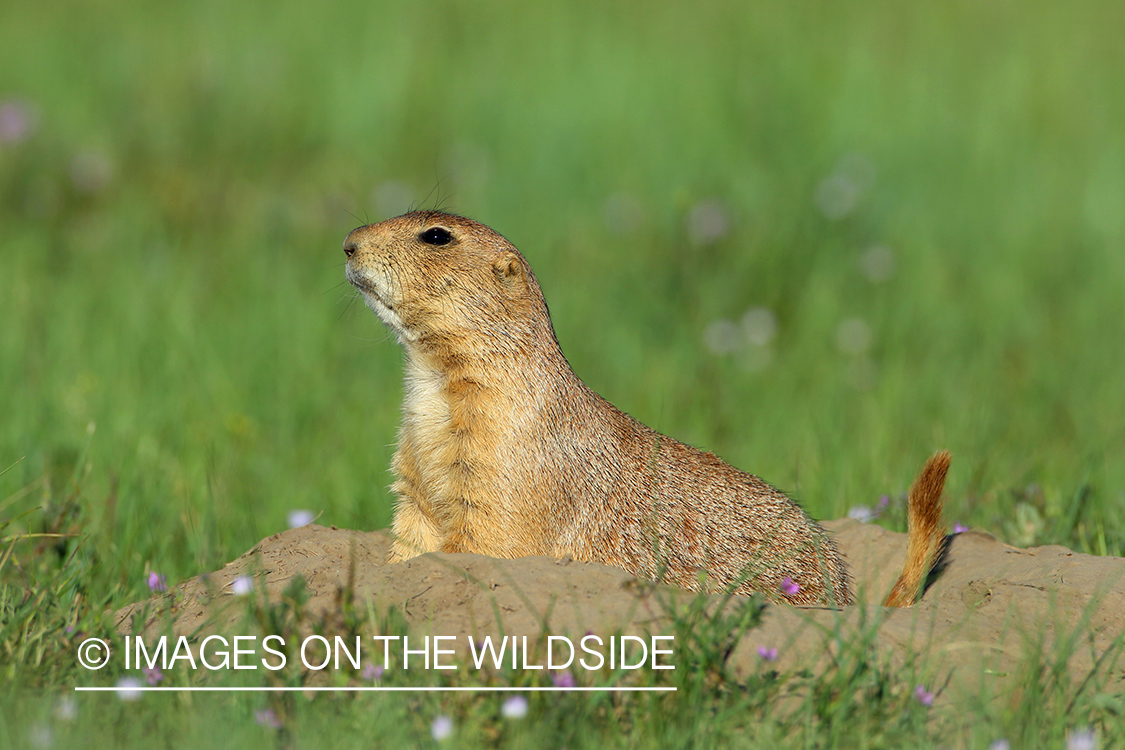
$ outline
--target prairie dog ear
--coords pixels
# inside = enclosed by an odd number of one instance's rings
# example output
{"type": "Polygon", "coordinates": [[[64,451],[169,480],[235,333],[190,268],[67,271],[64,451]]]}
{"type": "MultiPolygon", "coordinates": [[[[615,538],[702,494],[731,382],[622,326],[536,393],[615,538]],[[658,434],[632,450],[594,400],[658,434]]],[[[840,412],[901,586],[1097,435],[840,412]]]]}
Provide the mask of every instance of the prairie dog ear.
{"type": "Polygon", "coordinates": [[[505,252],[496,259],[493,263],[493,271],[500,283],[507,288],[520,283],[524,280],[525,274],[524,267],[519,258],[513,253],[509,252],[505,252]]]}

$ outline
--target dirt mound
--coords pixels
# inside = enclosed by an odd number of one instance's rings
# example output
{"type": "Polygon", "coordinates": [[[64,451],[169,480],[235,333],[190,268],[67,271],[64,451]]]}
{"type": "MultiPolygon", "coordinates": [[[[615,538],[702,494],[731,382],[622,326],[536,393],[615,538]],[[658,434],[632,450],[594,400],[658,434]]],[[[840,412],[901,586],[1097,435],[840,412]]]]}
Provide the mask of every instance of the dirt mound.
{"type": "MultiPolygon", "coordinates": [[[[892,584],[905,558],[905,535],[850,520],[827,522],[851,568],[860,604],[840,610],[767,606],[762,624],[743,637],[730,658],[737,674],[745,675],[765,669],[821,668],[850,643],[871,641],[894,664],[910,660],[946,687],[945,695],[978,694],[984,682],[994,694],[1016,684],[1029,657],[1038,651],[1049,665],[1066,653],[1068,673],[1080,682],[1125,630],[1125,559],[1078,554],[1059,546],[1016,549],[984,533],[968,532],[952,537],[946,566],[915,608],[886,610],[878,604],[892,584]],[[758,648],[777,649],[777,661],[765,662],[758,648]]],[[[411,633],[456,636],[458,642],[503,634],[538,638],[545,629],[557,634],[673,634],[673,619],[696,595],[638,580],[620,570],[600,565],[545,558],[503,560],[468,554],[428,554],[403,563],[385,565],[390,540],[385,532],[361,532],[310,525],[271,536],[221,570],[184,582],[172,596],[131,605],[115,613],[121,633],[168,632],[193,636],[236,629],[247,611],[244,599],[231,591],[236,578],[248,577],[275,602],[299,575],[305,581],[309,616],[330,619],[340,607],[342,590],[351,590],[376,613],[393,606],[405,618],[411,633]]],[[[1125,666],[1108,659],[1096,665],[1109,676],[1109,689],[1125,690],[1125,666]]],[[[722,606],[723,597],[711,596],[712,610],[722,606]]]]}

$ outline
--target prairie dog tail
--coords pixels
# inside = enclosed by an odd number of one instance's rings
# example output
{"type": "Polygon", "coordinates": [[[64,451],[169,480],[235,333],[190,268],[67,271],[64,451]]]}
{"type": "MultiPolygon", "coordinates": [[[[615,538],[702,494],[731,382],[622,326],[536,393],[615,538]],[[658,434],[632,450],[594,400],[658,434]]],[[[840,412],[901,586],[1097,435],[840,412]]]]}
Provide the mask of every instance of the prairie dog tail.
{"type": "Polygon", "coordinates": [[[921,588],[932,567],[942,552],[946,537],[946,530],[942,520],[942,493],[947,472],[950,465],[950,454],[943,450],[931,456],[911,486],[908,497],[908,545],[906,561],[902,572],[884,603],[888,607],[901,607],[913,605],[921,594],[921,588]]]}

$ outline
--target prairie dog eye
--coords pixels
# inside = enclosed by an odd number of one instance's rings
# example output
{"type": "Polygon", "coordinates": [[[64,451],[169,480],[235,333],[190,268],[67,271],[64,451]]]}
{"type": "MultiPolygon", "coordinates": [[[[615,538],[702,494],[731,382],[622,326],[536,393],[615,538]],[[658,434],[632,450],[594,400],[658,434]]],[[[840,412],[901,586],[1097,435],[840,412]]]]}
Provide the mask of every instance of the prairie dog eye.
{"type": "Polygon", "coordinates": [[[432,227],[422,232],[419,236],[422,242],[435,246],[443,246],[448,244],[453,241],[453,236],[449,231],[441,227],[432,227]]]}

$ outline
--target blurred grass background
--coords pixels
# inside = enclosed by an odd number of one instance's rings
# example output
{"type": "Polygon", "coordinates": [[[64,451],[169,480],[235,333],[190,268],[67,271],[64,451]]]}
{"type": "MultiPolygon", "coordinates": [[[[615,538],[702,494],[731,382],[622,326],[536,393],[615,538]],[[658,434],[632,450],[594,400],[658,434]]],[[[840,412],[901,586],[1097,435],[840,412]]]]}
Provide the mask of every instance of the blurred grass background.
{"type": "MultiPolygon", "coordinates": [[[[793,493],[815,517],[835,517],[903,491],[930,451],[948,447],[956,458],[947,496],[951,518],[1021,544],[1060,543],[1099,554],[1125,554],[1125,53],[1120,43],[1125,7],[1115,2],[906,5],[885,0],[854,4],[514,2],[167,3],[41,1],[0,6],[0,469],[26,457],[0,478],[0,519],[13,519],[4,534],[75,533],[55,546],[61,559],[78,551],[90,592],[122,604],[145,593],[144,574],[157,569],[173,580],[215,568],[285,526],[289,510],[312,509],[324,524],[373,529],[390,523],[389,467],[401,398],[400,354],[393,340],[343,283],[342,237],[356,225],[435,203],[490,224],[520,247],[540,276],[562,345],[579,376],[620,407],[663,432],[707,449],[793,493]]],[[[904,529],[902,510],[893,504],[884,521],[904,529]]]]}

